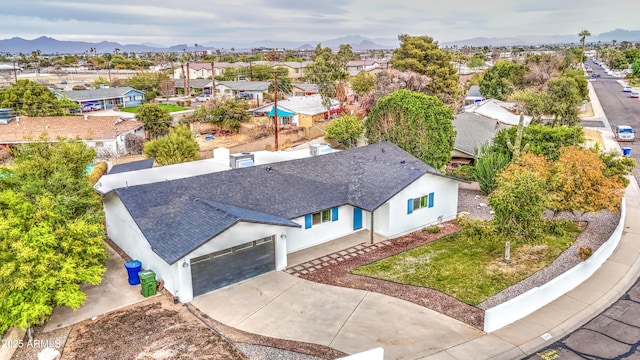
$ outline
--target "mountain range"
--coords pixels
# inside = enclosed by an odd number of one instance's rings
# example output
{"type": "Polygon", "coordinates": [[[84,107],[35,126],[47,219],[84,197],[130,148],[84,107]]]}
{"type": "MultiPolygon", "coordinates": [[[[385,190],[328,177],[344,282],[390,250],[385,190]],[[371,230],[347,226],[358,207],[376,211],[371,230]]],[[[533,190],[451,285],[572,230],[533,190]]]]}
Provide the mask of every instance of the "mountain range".
{"type": "MultiPolygon", "coordinates": [[[[232,50],[242,52],[257,48],[274,48],[300,50],[313,49],[318,43],[312,42],[278,41],[269,40],[249,42],[210,42],[199,45],[197,49],[193,45],[179,44],[167,47],[151,44],[122,44],[115,42],[102,41],[97,43],[77,41],[62,41],[49,37],[43,36],[35,39],[29,40],[18,37],[0,40],[0,52],[13,54],[24,53],[28,54],[39,49],[42,54],[80,54],[95,49],[96,53],[112,53],[117,49],[121,52],[179,52],[199,50],[220,51],[224,52],[232,50]]],[[[444,42],[440,42],[440,47],[485,46],[524,46],[580,43],[578,35],[560,35],[546,36],[532,35],[528,36],[493,38],[479,37],[463,40],[444,42]]],[[[393,38],[369,38],[358,35],[350,35],[320,42],[321,46],[336,49],[343,44],[350,44],[353,50],[360,50],[393,49],[399,46],[398,40],[393,38]]],[[[612,31],[587,37],[587,44],[594,43],[610,43],[614,40],[619,43],[623,41],[640,42],[640,30],[631,30],[617,29],[612,31]]]]}

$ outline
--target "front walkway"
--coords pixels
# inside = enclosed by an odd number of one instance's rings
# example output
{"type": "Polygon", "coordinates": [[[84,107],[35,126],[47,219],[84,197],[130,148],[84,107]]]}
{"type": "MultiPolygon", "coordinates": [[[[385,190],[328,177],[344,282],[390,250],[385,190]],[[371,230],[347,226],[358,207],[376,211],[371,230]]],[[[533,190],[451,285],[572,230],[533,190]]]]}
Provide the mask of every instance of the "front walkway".
{"type": "MultiPolygon", "coordinates": [[[[349,254],[341,254],[346,248],[349,253],[357,253],[370,246],[389,240],[385,237],[374,233],[372,242],[370,230],[361,230],[359,231],[337,239],[288,254],[287,263],[290,268],[295,267],[300,271],[305,270],[295,265],[304,265],[303,268],[311,268],[310,264],[305,264],[313,260],[328,258],[321,261],[328,262],[332,260],[338,261],[337,258],[349,254]],[[338,254],[339,256],[328,256],[338,254]],[[348,249],[356,249],[351,251],[348,249]]],[[[312,265],[319,265],[317,263],[312,265]]]]}

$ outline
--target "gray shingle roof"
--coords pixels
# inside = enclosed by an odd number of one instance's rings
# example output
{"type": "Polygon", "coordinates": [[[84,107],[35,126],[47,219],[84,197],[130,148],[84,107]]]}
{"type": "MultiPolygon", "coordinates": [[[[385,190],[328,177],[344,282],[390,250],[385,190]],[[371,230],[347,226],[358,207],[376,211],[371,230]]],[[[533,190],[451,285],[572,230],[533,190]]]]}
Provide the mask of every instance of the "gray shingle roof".
{"type": "Polygon", "coordinates": [[[379,143],[352,150],[332,153],[314,157],[218,172],[187,178],[116,189],[118,195],[150,243],[155,252],[169,263],[173,263],[220,233],[238,221],[246,221],[294,226],[290,219],[338,206],[350,204],[368,211],[374,210],[421,176],[427,173],[441,175],[435,170],[391,143],[379,143]]]}
{"type": "Polygon", "coordinates": [[[101,100],[108,99],[112,99],[121,97],[131,91],[137,92],[141,94],[145,94],[138,90],[134,89],[130,87],[116,87],[112,88],[91,89],[85,90],[78,90],[64,91],[59,93],[64,94],[70,99],[76,101],[101,100]]]}
{"type": "Polygon", "coordinates": [[[109,172],[109,174],[114,174],[132,171],[152,168],[155,160],[153,158],[147,159],[120,164],[114,165],[109,172]]]}
{"type": "Polygon", "coordinates": [[[468,113],[465,112],[455,115],[453,122],[454,127],[456,130],[456,136],[454,144],[454,149],[473,156],[476,148],[478,149],[486,142],[491,143],[497,132],[510,126],[503,124],[496,120],[492,119],[473,113],[468,113]]]}

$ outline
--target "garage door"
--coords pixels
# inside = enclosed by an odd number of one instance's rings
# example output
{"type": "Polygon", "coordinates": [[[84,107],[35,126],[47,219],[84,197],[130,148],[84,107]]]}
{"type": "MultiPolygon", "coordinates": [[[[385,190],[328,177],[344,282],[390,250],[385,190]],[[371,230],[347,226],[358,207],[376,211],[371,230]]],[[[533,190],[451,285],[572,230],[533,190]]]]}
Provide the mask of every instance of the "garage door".
{"type": "Polygon", "coordinates": [[[191,259],[191,270],[193,290],[193,296],[201,295],[208,292],[258,275],[270,271],[275,270],[275,249],[273,237],[267,237],[203,256],[191,259]]]}

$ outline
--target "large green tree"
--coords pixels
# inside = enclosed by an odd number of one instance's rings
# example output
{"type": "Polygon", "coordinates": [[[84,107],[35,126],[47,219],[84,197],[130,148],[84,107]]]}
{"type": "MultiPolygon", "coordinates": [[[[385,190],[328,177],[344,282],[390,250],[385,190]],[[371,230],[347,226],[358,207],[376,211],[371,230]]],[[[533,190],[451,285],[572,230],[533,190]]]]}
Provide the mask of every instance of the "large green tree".
{"type": "Polygon", "coordinates": [[[85,172],[86,168],[94,159],[95,151],[78,142],[64,140],[50,142],[44,140],[18,147],[15,158],[10,167],[0,168],[0,285],[0,334],[10,326],[27,327],[49,317],[56,306],[67,306],[76,309],[83,303],[86,297],[79,287],[85,283],[98,284],[101,280],[107,255],[104,243],[104,220],[100,198],[93,190],[85,172]]]}
{"type": "Polygon", "coordinates": [[[504,100],[509,95],[520,88],[524,81],[524,76],[526,72],[526,67],[523,65],[514,63],[510,61],[500,61],[498,63],[485,73],[480,83],[480,91],[484,96],[500,100],[504,100]]]}
{"type": "Polygon", "coordinates": [[[168,135],[151,141],[145,144],[143,150],[143,154],[148,158],[154,158],[157,163],[161,165],[167,165],[197,160],[199,157],[199,145],[195,140],[193,134],[186,125],[181,125],[171,129],[168,135]]]}
{"type": "Polygon", "coordinates": [[[554,124],[571,125],[575,125],[579,123],[579,108],[583,98],[581,95],[579,83],[572,77],[568,76],[563,76],[548,81],[547,86],[547,100],[545,114],[552,115],[554,124]]]}
{"type": "Polygon", "coordinates": [[[453,110],[436,97],[408,90],[399,90],[378,100],[376,105],[371,111],[365,122],[365,135],[370,143],[385,141],[392,142],[436,169],[443,170],[450,160],[455,138],[455,130],[453,126],[453,110]]]}
{"type": "Polygon", "coordinates": [[[59,101],[53,92],[43,85],[33,81],[22,79],[12,84],[5,89],[0,90],[0,108],[12,108],[16,114],[31,116],[54,116],[61,115],[62,111],[59,101]]]}
{"type": "Polygon", "coordinates": [[[348,78],[347,63],[353,56],[353,52],[350,45],[341,45],[339,51],[334,54],[330,48],[321,46],[319,43],[315,49],[311,63],[305,69],[305,81],[318,85],[318,92],[321,96],[323,105],[325,108],[329,109],[331,105],[331,99],[336,97],[336,86],[338,82],[346,81],[348,78]]]}
{"type": "Polygon", "coordinates": [[[450,52],[439,48],[438,43],[428,36],[411,36],[406,34],[402,34],[398,36],[400,43],[400,47],[394,50],[391,60],[393,67],[398,70],[403,71],[410,70],[427,76],[430,80],[427,86],[426,91],[427,95],[432,95],[437,97],[446,104],[450,105],[456,103],[461,93],[461,88],[459,82],[458,72],[452,63],[453,57],[450,52]]]}
{"type": "Polygon", "coordinates": [[[166,134],[172,124],[173,120],[169,112],[159,106],[158,104],[148,103],[139,107],[136,113],[136,119],[144,123],[146,132],[154,138],[166,134]]]}

